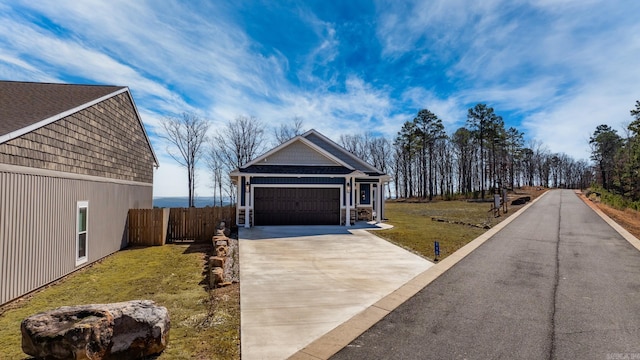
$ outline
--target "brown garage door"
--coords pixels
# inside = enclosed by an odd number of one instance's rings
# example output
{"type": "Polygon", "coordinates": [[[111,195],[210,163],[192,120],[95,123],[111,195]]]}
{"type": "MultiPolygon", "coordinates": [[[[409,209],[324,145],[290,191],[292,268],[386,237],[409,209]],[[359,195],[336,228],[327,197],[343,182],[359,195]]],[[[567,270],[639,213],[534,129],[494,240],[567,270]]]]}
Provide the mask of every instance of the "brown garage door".
{"type": "Polygon", "coordinates": [[[340,192],[338,188],[270,188],[256,187],[254,197],[254,217],[256,225],[338,225],[340,221],[340,192]]]}

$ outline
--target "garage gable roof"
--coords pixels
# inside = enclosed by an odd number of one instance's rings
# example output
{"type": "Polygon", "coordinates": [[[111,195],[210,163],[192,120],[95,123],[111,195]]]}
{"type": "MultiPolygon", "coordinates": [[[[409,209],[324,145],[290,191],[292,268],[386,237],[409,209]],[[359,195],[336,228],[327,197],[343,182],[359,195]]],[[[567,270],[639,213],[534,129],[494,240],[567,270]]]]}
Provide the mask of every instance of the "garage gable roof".
{"type": "Polygon", "coordinates": [[[385,174],[313,129],[291,139],[231,172],[231,177],[242,173],[279,174],[324,174],[328,175],[347,174],[361,174],[357,176],[386,176],[385,174]]]}
{"type": "Polygon", "coordinates": [[[349,165],[349,167],[355,170],[358,170],[366,174],[373,175],[383,175],[384,173],[378,169],[364,161],[364,160],[356,156],[325,136],[313,129],[301,136],[315,144],[328,152],[336,158],[349,165]]]}
{"type": "Polygon", "coordinates": [[[280,166],[285,165],[290,166],[294,165],[303,166],[337,166],[344,167],[350,170],[356,170],[352,166],[337,157],[330,152],[305,138],[304,135],[299,135],[280,145],[240,167],[240,170],[248,168],[255,165],[270,166],[280,166]]]}

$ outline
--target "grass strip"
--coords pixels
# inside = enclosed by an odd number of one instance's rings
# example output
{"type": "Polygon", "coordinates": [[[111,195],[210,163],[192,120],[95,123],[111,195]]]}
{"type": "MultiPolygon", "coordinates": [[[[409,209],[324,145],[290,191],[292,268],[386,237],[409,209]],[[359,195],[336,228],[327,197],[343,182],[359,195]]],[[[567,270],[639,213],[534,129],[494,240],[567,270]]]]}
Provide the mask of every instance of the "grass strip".
{"type": "Polygon", "coordinates": [[[156,359],[239,359],[240,332],[239,285],[208,291],[205,270],[205,259],[211,248],[208,244],[170,245],[158,247],[134,248],[121,251],[67,277],[55,284],[0,309],[0,359],[21,359],[28,358],[21,350],[20,322],[28,316],[61,306],[97,303],[109,303],[140,299],[148,299],[168,308],[171,320],[168,348],[156,359]]]}

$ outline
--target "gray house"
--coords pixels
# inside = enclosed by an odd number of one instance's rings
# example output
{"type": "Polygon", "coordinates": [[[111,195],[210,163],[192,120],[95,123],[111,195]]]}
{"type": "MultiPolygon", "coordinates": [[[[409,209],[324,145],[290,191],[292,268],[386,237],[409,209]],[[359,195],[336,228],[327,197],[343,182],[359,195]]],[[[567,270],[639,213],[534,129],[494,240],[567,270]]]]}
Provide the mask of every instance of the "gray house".
{"type": "Polygon", "coordinates": [[[36,289],[119,250],[127,245],[126,229],[127,213],[130,208],[152,208],[153,167],[158,163],[128,87],[58,84],[0,81],[0,305],[36,289]]]}
{"type": "Polygon", "coordinates": [[[238,186],[236,220],[239,226],[266,225],[350,225],[357,221],[381,221],[384,216],[384,196],[383,187],[389,180],[389,176],[357,157],[315,130],[310,130],[304,134],[293,138],[230,173],[232,181],[238,186]]]}

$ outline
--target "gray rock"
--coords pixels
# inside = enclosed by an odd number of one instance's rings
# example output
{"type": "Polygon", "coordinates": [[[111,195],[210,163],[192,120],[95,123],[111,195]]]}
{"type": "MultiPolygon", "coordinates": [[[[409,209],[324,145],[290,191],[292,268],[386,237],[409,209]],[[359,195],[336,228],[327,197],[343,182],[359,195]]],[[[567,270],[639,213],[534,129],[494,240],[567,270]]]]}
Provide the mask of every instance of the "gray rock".
{"type": "Polygon", "coordinates": [[[34,315],[24,320],[21,325],[22,337],[22,348],[24,352],[37,358],[60,359],[137,359],[162,352],[166,348],[170,325],[169,314],[165,307],[156,306],[154,302],[149,300],[136,300],[128,302],[61,307],[53,310],[34,315]]]}

